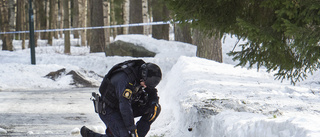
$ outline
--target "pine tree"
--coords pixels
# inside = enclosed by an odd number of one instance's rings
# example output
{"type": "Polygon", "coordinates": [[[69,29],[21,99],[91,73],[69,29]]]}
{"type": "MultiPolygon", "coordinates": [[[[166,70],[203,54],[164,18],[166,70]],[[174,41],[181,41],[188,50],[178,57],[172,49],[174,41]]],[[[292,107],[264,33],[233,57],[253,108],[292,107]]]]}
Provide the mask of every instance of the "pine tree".
{"type": "Polygon", "coordinates": [[[270,71],[278,71],[275,75],[275,79],[289,79],[294,84],[298,81],[305,79],[308,73],[311,73],[320,68],[320,17],[320,0],[265,0],[261,1],[253,0],[220,0],[176,1],[166,0],[169,8],[174,11],[175,19],[182,22],[192,21],[192,26],[199,27],[212,35],[219,31],[221,35],[228,33],[236,36],[240,39],[247,39],[248,42],[239,46],[243,47],[241,51],[233,51],[228,54],[234,56],[233,60],[240,60],[239,66],[245,66],[248,64],[250,68],[256,65],[258,69],[263,65],[270,71]]]}

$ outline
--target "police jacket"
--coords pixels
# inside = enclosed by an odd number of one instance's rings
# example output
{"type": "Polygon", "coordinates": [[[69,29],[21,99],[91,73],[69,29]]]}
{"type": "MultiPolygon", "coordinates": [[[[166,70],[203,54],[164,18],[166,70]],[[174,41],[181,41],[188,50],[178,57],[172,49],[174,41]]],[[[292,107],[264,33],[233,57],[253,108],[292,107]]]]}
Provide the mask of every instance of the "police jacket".
{"type": "Polygon", "coordinates": [[[154,88],[145,88],[145,92],[141,92],[140,79],[138,75],[139,69],[141,63],[145,63],[140,61],[141,62],[129,67],[133,71],[128,73],[128,72],[124,70],[120,70],[115,71],[111,69],[114,72],[109,72],[105,77],[99,89],[102,96],[105,100],[107,105],[112,108],[120,111],[122,117],[126,127],[129,132],[136,129],[134,122],[134,117],[132,107],[132,105],[150,105],[154,103],[158,103],[159,99],[157,94],[157,90],[154,88]],[[137,76],[133,77],[131,73],[135,74],[137,76]]]}

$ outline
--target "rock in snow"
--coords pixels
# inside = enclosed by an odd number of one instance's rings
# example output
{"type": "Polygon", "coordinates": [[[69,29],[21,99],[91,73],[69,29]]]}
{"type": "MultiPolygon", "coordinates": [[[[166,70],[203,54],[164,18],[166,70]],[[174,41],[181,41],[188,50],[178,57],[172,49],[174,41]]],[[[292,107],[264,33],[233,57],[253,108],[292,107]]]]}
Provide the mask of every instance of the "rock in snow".
{"type": "Polygon", "coordinates": [[[80,134],[80,129],[78,128],[73,128],[75,129],[71,130],[71,134],[74,135],[80,134]]]}
{"type": "Polygon", "coordinates": [[[5,129],[1,128],[0,129],[0,134],[6,134],[7,132],[5,129]]]}

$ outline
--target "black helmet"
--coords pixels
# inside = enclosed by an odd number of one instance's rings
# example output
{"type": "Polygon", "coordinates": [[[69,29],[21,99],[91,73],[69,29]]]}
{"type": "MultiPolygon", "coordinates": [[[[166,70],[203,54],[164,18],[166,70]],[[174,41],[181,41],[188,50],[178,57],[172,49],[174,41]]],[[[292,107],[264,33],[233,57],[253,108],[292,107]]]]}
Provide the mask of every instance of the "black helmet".
{"type": "Polygon", "coordinates": [[[153,88],[157,86],[159,83],[162,77],[161,69],[160,69],[158,65],[151,63],[145,63],[141,65],[140,69],[140,73],[141,79],[145,82],[146,86],[153,87],[153,88]]]}

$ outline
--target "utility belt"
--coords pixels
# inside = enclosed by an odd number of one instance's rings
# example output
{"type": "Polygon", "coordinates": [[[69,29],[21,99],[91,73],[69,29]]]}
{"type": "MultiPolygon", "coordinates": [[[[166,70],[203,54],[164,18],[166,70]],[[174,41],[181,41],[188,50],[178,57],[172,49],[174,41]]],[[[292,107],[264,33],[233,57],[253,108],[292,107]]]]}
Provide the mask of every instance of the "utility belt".
{"type": "Polygon", "coordinates": [[[102,97],[98,94],[94,92],[92,92],[92,96],[91,99],[93,102],[95,110],[95,112],[101,114],[105,115],[106,113],[106,107],[109,107],[113,109],[118,109],[119,106],[117,104],[115,98],[112,97],[107,94],[107,96],[106,97],[102,97]]]}

